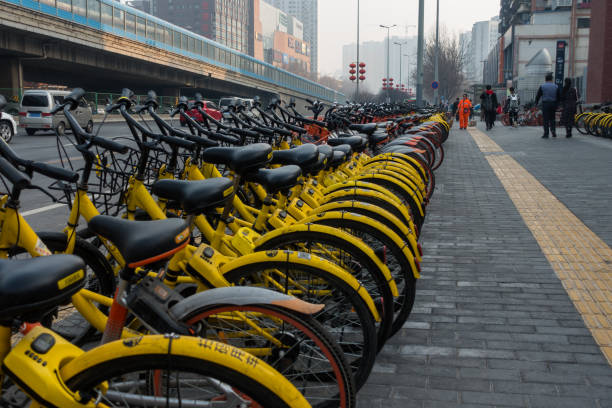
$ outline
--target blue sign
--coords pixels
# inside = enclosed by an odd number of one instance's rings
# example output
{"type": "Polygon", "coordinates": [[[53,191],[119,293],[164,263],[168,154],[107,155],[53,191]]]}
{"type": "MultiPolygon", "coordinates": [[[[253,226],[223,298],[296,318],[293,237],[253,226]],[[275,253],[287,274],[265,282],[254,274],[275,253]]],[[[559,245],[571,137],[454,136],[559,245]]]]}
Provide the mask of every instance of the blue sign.
{"type": "Polygon", "coordinates": [[[433,81],[431,85],[432,89],[437,89],[439,87],[439,83],[437,81],[433,81]]]}

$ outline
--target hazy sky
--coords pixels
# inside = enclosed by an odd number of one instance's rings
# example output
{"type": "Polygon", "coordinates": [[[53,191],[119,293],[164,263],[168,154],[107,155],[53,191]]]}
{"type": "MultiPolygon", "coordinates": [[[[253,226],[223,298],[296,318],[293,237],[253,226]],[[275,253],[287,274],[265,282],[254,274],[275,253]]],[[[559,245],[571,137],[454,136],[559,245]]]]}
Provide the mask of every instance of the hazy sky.
{"type": "MultiPolygon", "coordinates": [[[[331,74],[342,68],[342,45],[356,42],[356,25],[357,21],[356,8],[357,0],[319,0],[318,6],[319,10],[319,51],[318,64],[320,73],[331,74]]],[[[379,27],[380,24],[387,25],[397,24],[399,27],[391,29],[391,35],[405,35],[407,25],[416,25],[418,21],[418,0],[360,0],[360,41],[381,40],[387,36],[387,30],[379,27]]],[[[499,14],[500,0],[440,0],[440,24],[446,25],[451,32],[460,32],[471,30],[473,23],[477,21],[487,20],[499,14]]],[[[436,0],[425,0],[425,34],[435,27],[436,0]]],[[[416,35],[417,31],[416,27],[408,27],[408,36],[416,35]]]]}

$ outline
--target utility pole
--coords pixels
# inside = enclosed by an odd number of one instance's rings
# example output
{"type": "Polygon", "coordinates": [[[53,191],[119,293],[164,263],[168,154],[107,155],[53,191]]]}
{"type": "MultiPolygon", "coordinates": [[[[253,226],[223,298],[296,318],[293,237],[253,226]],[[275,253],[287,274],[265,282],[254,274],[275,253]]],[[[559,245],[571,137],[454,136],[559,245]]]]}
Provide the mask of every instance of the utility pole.
{"type": "Polygon", "coordinates": [[[399,58],[399,83],[401,89],[402,81],[402,45],[407,44],[407,42],[394,42],[395,45],[399,45],[400,49],[399,58]]]}
{"type": "MultiPolygon", "coordinates": [[[[436,19],[436,37],[435,50],[434,73],[434,81],[439,82],[439,68],[438,64],[439,52],[439,0],[437,0],[436,19]]],[[[439,91],[437,86],[434,90],[434,104],[438,106],[440,102],[439,99],[439,91]]]]}
{"type": "MultiPolygon", "coordinates": [[[[389,76],[389,72],[390,50],[390,29],[396,26],[396,24],[390,26],[386,26],[381,24],[380,27],[382,28],[386,28],[387,30],[387,43],[386,70],[386,76],[388,82],[390,78],[389,76]]],[[[390,101],[389,86],[387,89],[387,103],[391,102],[390,101]]]]}
{"type": "Polygon", "coordinates": [[[359,96],[359,85],[360,79],[358,78],[362,75],[360,74],[359,73],[360,68],[359,65],[360,61],[359,56],[359,46],[360,40],[359,36],[360,32],[360,0],[357,0],[357,41],[356,60],[357,70],[356,89],[355,102],[358,102],[359,96]]]}
{"type": "Polygon", "coordinates": [[[424,38],[424,0],[419,0],[419,11],[418,34],[417,61],[417,91],[416,100],[417,106],[421,107],[423,104],[423,70],[424,38]]]}

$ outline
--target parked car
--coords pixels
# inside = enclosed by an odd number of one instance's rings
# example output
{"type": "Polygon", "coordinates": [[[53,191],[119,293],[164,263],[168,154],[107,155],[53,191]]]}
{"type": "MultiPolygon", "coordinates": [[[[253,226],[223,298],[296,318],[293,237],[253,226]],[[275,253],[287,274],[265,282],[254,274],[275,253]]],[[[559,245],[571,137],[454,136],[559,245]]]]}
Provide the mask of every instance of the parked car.
{"type": "MultiPolygon", "coordinates": [[[[209,101],[203,101],[204,105],[203,110],[216,120],[221,121],[223,116],[221,112],[218,108],[213,102],[209,101]]],[[[199,122],[203,122],[203,117],[196,108],[187,111],[187,114],[194,119],[199,122]]],[[[186,121],[181,115],[180,120],[181,126],[186,126],[186,121]]],[[[194,103],[191,100],[190,103],[194,103]]]]}
{"type": "Polygon", "coordinates": [[[0,112],[0,137],[7,143],[9,143],[17,132],[17,125],[13,118],[10,114],[4,112],[0,112]]]}
{"type": "MultiPolygon", "coordinates": [[[[50,114],[56,105],[63,103],[64,97],[70,93],[69,91],[46,90],[26,90],[23,95],[20,106],[19,115],[19,126],[25,128],[27,135],[34,135],[35,132],[41,130],[54,130],[60,135],[64,134],[68,124],[63,112],[59,112],[55,115],[50,114]]],[[[79,124],[88,132],[92,132],[93,128],[92,111],[86,100],[82,98],[78,106],[73,113],[79,124]]]]}

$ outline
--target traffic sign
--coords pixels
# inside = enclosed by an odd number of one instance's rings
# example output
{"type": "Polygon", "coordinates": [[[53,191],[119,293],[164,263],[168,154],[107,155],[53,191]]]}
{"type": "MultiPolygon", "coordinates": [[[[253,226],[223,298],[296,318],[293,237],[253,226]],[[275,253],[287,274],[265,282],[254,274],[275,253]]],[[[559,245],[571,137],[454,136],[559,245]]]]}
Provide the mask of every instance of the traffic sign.
{"type": "Polygon", "coordinates": [[[432,89],[437,89],[439,86],[439,82],[435,81],[433,81],[431,85],[432,89]]]}

